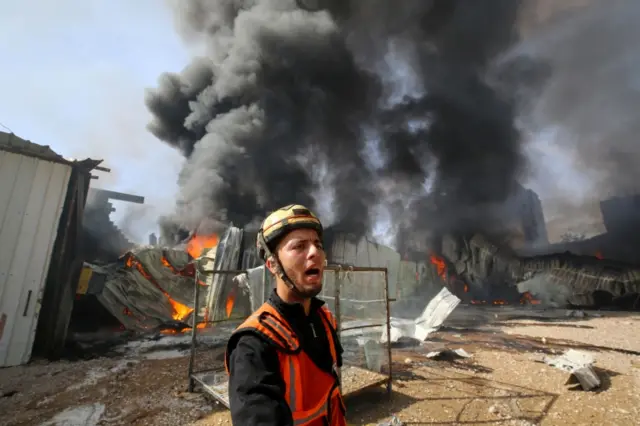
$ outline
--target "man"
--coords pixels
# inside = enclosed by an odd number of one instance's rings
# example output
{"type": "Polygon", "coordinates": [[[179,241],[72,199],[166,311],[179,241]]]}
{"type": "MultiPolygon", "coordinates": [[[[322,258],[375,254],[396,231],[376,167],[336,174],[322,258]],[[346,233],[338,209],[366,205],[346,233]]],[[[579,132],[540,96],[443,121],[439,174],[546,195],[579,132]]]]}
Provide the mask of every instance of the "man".
{"type": "Polygon", "coordinates": [[[267,301],[233,333],[228,343],[225,361],[229,376],[229,395],[232,423],[239,426],[345,425],[345,409],[340,392],[337,370],[342,364],[342,349],[337,336],[335,319],[321,300],[316,297],[322,289],[322,280],[326,258],[322,243],[323,228],[317,217],[302,205],[289,205],[274,212],[265,219],[258,233],[257,242],[259,254],[276,280],[276,288],[267,301]]]}

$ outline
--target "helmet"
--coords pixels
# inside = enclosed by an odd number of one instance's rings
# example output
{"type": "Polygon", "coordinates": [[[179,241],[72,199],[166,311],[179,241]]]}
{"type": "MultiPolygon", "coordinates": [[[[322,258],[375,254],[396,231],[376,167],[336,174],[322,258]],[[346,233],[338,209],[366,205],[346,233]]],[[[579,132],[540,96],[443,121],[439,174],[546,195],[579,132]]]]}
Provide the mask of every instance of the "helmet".
{"type": "Polygon", "coordinates": [[[306,207],[298,204],[292,204],[281,208],[271,213],[263,222],[258,232],[257,241],[257,248],[259,257],[264,260],[271,256],[271,252],[278,240],[288,233],[296,229],[314,229],[322,240],[323,228],[321,223],[317,217],[306,207]]]}

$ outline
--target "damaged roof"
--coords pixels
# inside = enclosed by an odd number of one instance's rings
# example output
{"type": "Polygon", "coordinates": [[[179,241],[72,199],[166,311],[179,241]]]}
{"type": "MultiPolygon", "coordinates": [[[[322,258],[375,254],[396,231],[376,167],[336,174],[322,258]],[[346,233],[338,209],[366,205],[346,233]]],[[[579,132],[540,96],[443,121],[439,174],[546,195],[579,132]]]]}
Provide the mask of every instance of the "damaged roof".
{"type": "Polygon", "coordinates": [[[0,150],[23,155],[62,164],[85,166],[92,169],[102,162],[102,160],[85,159],[81,161],[69,160],[58,154],[47,145],[40,145],[21,138],[12,133],[0,131],[0,150]]]}

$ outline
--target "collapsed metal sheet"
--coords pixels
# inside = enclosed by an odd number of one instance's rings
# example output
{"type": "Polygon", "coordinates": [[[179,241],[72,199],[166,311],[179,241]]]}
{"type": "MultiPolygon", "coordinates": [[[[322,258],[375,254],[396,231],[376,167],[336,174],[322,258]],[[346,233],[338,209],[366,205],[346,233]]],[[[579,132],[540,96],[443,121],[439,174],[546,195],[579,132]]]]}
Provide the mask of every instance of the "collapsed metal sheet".
{"type": "MultiPolygon", "coordinates": [[[[121,263],[94,269],[94,273],[106,275],[105,283],[101,290],[94,294],[107,310],[123,324],[126,329],[141,331],[152,329],[173,322],[188,322],[191,317],[194,286],[193,277],[182,273],[189,260],[187,253],[180,250],[171,250],[154,247],[145,247],[126,254],[121,263]]],[[[204,287],[198,290],[203,291],[204,287]]]]}
{"type": "MultiPolygon", "coordinates": [[[[450,292],[447,288],[443,287],[439,293],[433,298],[429,302],[420,316],[413,320],[396,318],[391,317],[391,341],[396,342],[403,337],[412,338],[423,342],[430,334],[440,328],[446,319],[453,311],[457,307],[461,300],[450,292]]],[[[386,328],[382,332],[381,341],[386,341],[387,337],[386,328]]]]}
{"type": "MultiPolygon", "coordinates": [[[[226,301],[233,287],[233,276],[226,274],[218,274],[212,273],[207,276],[205,281],[209,289],[206,298],[205,304],[208,314],[207,321],[216,321],[226,318],[226,301]]],[[[241,253],[243,237],[243,230],[235,227],[229,227],[225,234],[217,246],[213,270],[222,271],[234,270],[238,268],[241,253]]]]}

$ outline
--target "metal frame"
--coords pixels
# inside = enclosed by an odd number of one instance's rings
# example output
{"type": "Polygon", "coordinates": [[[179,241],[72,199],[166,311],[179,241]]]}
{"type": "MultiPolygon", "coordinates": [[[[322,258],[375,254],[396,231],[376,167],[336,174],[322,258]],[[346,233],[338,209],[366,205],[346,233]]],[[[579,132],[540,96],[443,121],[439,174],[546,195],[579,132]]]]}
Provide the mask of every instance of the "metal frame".
{"type": "MultiPolygon", "coordinates": [[[[391,396],[393,379],[390,312],[390,302],[395,301],[389,294],[388,269],[384,267],[363,267],[336,265],[329,265],[325,267],[325,271],[332,271],[337,273],[346,272],[382,272],[384,276],[384,287],[386,319],[385,324],[379,323],[353,327],[342,329],[340,302],[340,279],[336,279],[334,294],[337,328],[338,336],[343,331],[367,328],[386,326],[387,340],[388,373],[386,380],[386,390],[391,396]]],[[[194,313],[192,317],[191,344],[190,355],[188,367],[188,391],[193,393],[196,381],[204,386],[205,384],[195,375],[199,373],[216,372],[222,371],[220,367],[198,371],[194,371],[195,356],[197,347],[197,338],[198,326],[197,317],[199,301],[200,274],[213,275],[217,274],[232,275],[248,274],[248,270],[222,270],[204,271],[199,268],[199,261],[204,260],[215,260],[207,257],[195,259],[196,269],[194,281],[194,313]]],[[[242,318],[231,318],[223,320],[207,321],[206,324],[212,324],[245,320],[242,318]]],[[[266,286],[266,267],[263,276],[263,293],[266,286]]],[[[379,381],[358,391],[380,384],[379,381]]],[[[211,390],[207,390],[218,400],[219,396],[213,394],[211,390]]],[[[267,294],[262,294],[264,300],[267,294]]]]}
{"type": "Polygon", "coordinates": [[[384,275],[384,285],[386,322],[384,324],[378,323],[352,327],[342,329],[340,302],[340,286],[341,280],[336,279],[334,295],[335,301],[335,313],[337,325],[337,330],[338,336],[343,331],[377,327],[385,326],[387,334],[388,379],[387,380],[387,391],[390,395],[392,391],[392,382],[393,378],[392,367],[392,357],[390,313],[390,302],[394,300],[389,297],[388,270],[386,267],[363,267],[336,265],[330,265],[325,267],[325,271],[333,271],[339,274],[342,272],[382,272],[384,275]]]}
{"type": "MultiPolygon", "coordinates": [[[[194,307],[191,326],[191,338],[190,355],[188,367],[188,392],[193,392],[195,385],[195,381],[194,374],[220,370],[216,368],[194,372],[195,357],[197,346],[197,339],[198,321],[197,321],[199,301],[199,288],[200,274],[213,275],[233,275],[235,276],[249,273],[245,270],[219,270],[205,271],[200,268],[200,261],[205,260],[213,261],[216,259],[204,256],[194,260],[195,271],[194,284],[194,307]]],[[[233,318],[223,319],[225,320],[206,321],[205,324],[214,324],[228,322],[239,321],[239,319],[233,318]]]]}

